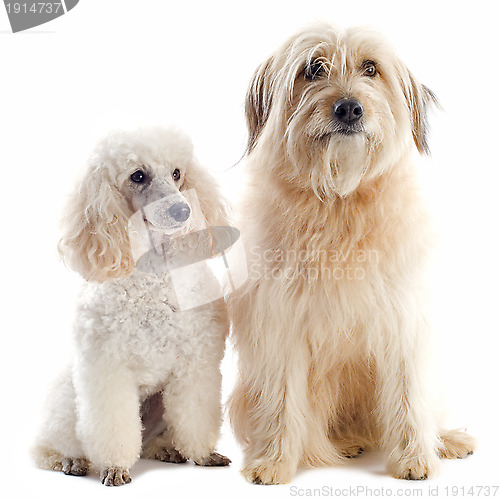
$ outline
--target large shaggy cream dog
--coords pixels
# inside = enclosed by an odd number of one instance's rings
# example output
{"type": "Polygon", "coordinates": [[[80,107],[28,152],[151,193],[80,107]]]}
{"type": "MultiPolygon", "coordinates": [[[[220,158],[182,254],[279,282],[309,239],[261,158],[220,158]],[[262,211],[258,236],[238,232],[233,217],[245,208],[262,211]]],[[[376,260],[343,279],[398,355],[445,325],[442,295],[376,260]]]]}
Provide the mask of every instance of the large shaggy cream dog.
{"type": "MultiPolygon", "coordinates": [[[[85,475],[91,463],[97,468],[105,485],[120,485],[130,482],[130,469],[140,456],[172,462],[185,462],[188,458],[200,465],[227,465],[230,460],[215,452],[221,420],[220,395],[221,377],[219,366],[223,353],[228,324],[224,301],[220,300],[189,310],[180,309],[169,273],[154,266],[157,261],[163,262],[166,257],[164,240],[142,258],[142,270],[136,268],[128,225],[133,213],[142,213],[139,221],[147,227],[151,238],[161,238],[167,228],[171,232],[189,224],[192,208],[184,196],[188,189],[195,190],[203,216],[209,225],[227,226],[225,210],[215,183],[194,157],[191,142],[185,135],[173,129],[145,128],[139,130],[112,133],[100,142],[91,156],[82,178],[69,202],[63,226],[64,232],[60,248],[68,265],[82,274],[86,281],[78,305],[74,331],[75,355],[72,365],[62,373],[50,391],[34,454],[39,466],[73,475],[85,475]]],[[[167,256],[185,255],[172,243],[167,256]]]]}
{"type": "Polygon", "coordinates": [[[240,361],[239,379],[232,396],[230,411],[234,427],[247,452],[243,476],[256,483],[273,484],[289,482],[298,467],[337,464],[371,446],[380,446],[387,452],[389,472],[396,478],[424,479],[437,471],[440,457],[463,458],[473,451],[473,440],[461,431],[442,432],[426,394],[424,370],[427,326],[423,271],[430,240],[426,214],[417,188],[412,157],[415,145],[419,152],[426,153],[426,107],[436,101],[433,93],[419,83],[382,38],[361,28],[339,33],[326,25],[301,32],[288,41],[257,69],[247,94],[246,113],[250,139],[247,158],[250,183],[244,210],[244,236],[248,249],[250,280],[232,302],[234,338],[240,361]]]}

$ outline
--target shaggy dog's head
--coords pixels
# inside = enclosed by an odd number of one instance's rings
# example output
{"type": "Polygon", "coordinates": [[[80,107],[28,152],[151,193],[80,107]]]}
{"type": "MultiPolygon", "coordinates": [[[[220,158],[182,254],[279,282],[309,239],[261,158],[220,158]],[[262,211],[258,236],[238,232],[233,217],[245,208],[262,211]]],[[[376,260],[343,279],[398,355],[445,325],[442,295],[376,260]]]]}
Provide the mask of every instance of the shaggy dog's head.
{"type": "Polygon", "coordinates": [[[70,198],[63,221],[63,233],[59,249],[66,263],[88,280],[99,281],[125,276],[135,268],[128,232],[128,223],[131,215],[142,210],[144,221],[152,231],[173,231],[183,226],[189,219],[192,209],[182,193],[190,188],[195,190],[204,217],[210,225],[225,224],[225,210],[216,186],[208,172],[199,165],[193,154],[193,147],[189,138],[179,130],[156,127],[146,127],[131,131],[115,131],[100,141],[91,155],[73,194],[70,198]]]}
{"type": "Polygon", "coordinates": [[[353,29],[340,33],[326,25],[295,35],[258,68],[250,85],[246,102],[246,113],[249,132],[248,152],[266,156],[276,175],[300,189],[313,189],[318,197],[345,196],[354,191],[361,182],[375,178],[394,166],[403,155],[407,153],[413,141],[421,153],[427,152],[426,129],[426,105],[437,100],[432,92],[417,81],[388,44],[378,35],[364,29],[353,29]]]}

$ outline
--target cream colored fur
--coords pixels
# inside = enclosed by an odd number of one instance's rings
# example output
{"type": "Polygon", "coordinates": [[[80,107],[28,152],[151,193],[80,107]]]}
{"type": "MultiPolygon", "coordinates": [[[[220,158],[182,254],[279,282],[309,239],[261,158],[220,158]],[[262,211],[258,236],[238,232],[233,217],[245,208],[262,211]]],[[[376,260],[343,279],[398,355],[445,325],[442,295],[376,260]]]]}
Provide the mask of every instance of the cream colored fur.
{"type": "Polygon", "coordinates": [[[168,273],[144,273],[135,268],[127,231],[129,217],[145,203],[170,195],[181,201],[183,190],[195,189],[203,214],[209,225],[227,225],[225,208],[214,180],[194,159],[191,141],[178,130],[150,127],[131,131],[112,132],[97,145],[68,204],[63,223],[63,235],[60,248],[66,263],[86,278],[78,303],[74,331],[75,355],[71,364],[57,379],[50,390],[33,454],[39,466],[73,475],[85,475],[91,462],[99,471],[104,485],[118,485],[130,482],[130,469],[140,456],[170,461],[184,461],[189,458],[201,465],[227,465],[230,461],[215,452],[221,420],[220,396],[221,380],[219,365],[223,355],[228,325],[225,303],[221,300],[190,310],[177,310],[175,293],[168,273]],[[146,398],[157,393],[157,407],[149,413],[160,412],[154,429],[143,429],[140,408],[146,398]],[[137,170],[145,171],[151,183],[145,188],[133,185],[130,176],[137,170]],[[180,179],[175,181],[172,174],[176,168],[180,173],[180,179]],[[150,437],[143,443],[143,432],[150,437]]]}
{"type": "Polygon", "coordinates": [[[420,197],[413,164],[414,146],[422,153],[427,151],[425,114],[427,105],[436,101],[434,95],[417,81],[388,44],[379,35],[358,28],[342,32],[321,25],[294,35],[257,69],[247,94],[246,111],[249,133],[247,167],[250,178],[241,223],[249,257],[250,278],[243,290],[231,299],[234,342],[239,355],[239,377],[230,401],[230,413],[235,432],[245,448],[244,476],[252,482],[270,484],[290,482],[298,466],[338,465],[361,449],[379,446],[387,453],[388,471],[396,478],[423,479],[437,472],[440,457],[461,458],[473,451],[473,438],[457,431],[442,433],[427,395],[425,369],[428,326],[424,271],[430,241],[427,214],[420,197]],[[338,133],[332,110],[340,98],[356,98],[363,105],[362,132],[350,135],[338,133]],[[364,75],[365,61],[375,61],[377,71],[375,77],[364,75]],[[308,67],[323,64],[318,78],[308,78],[308,67]]]}

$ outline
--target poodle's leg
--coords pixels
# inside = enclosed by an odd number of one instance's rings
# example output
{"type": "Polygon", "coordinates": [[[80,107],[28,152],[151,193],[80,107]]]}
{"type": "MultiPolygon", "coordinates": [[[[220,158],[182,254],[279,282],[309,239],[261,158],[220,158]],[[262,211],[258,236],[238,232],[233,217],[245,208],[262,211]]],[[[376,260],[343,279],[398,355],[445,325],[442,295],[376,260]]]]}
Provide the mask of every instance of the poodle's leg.
{"type": "Polygon", "coordinates": [[[160,460],[164,462],[177,463],[184,463],[188,460],[179,451],[175,449],[172,439],[171,433],[167,430],[165,431],[148,442],[144,447],[141,456],[143,458],[160,460]]]}
{"type": "Polygon", "coordinates": [[[141,458],[161,460],[161,461],[175,463],[184,463],[188,460],[180,454],[173,446],[172,439],[168,431],[164,417],[165,409],[163,402],[163,392],[158,392],[148,397],[142,404],[141,409],[141,414],[143,426],[143,444],[141,458]]]}
{"type": "Polygon", "coordinates": [[[75,393],[73,385],[71,369],[68,367],[59,375],[50,388],[43,412],[42,420],[38,436],[32,452],[34,458],[39,466],[46,469],[61,471],[69,475],[85,475],[90,467],[76,433],[75,393]]]}
{"type": "Polygon", "coordinates": [[[94,360],[81,362],[75,367],[74,376],[78,414],[77,432],[87,456],[101,471],[100,476],[103,484],[110,486],[122,485],[130,482],[129,470],[139,457],[142,443],[139,395],[133,374],[126,368],[117,363],[112,363],[108,360],[94,360]]]}
{"type": "Polygon", "coordinates": [[[170,379],[164,392],[165,418],[168,429],[164,436],[166,450],[182,457],[189,458],[199,465],[219,465],[224,466],[230,463],[229,459],[215,452],[220,430],[221,420],[220,392],[221,386],[221,376],[218,364],[219,360],[215,358],[203,363],[197,362],[191,363],[189,368],[181,375],[177,374],[170,379]]]}
{"type": "Polygon", "coordinates": [[[410,326],[403,319],[398,322],[400,328],[397,337],[392,337],[377,358],[377,373],[379,377],[379,406],[382,428],[382,445],[389,451],[388,470],[395,478],[421,480],[433,475],[439,470],[437,421],[428,400],[425,381],[426,377],[422,371],[425,361],[422,357],[425,353],[424,346],[419,343],[425,337],[425,321],[410,326]]]}

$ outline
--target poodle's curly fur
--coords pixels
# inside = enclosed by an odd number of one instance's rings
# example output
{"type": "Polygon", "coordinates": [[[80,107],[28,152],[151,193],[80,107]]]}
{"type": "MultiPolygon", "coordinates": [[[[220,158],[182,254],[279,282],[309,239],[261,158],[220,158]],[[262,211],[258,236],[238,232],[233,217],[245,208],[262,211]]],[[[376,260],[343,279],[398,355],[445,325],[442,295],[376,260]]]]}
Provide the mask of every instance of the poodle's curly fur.
{"type": "Polygon", "coordinates": [[[68,205],[63,225],[64,231],[59,247],[66,263],[86,279],[78,303],[74,334],[76,354],[71,365],[58,378],[50,391],[34,453],[40,467],[83,476],[91,463],[100,471],[102,482],[110,486],[130,482],[129,470],[140,456],[176,462],[190,460],[202,465],[227,465],[229,460],[215,452],[221,420],[220,396],[221,376],[219,367],[229,326],[223,299],[186,311],[176,310],[174,290],[167,274],[145,273],[135,269],[127,231],[128,218],[145,204],[172,193],[181,201],[183,190],[195,189],[208,225],[228,225],[226,209],[214,180],[196,161],[190,139],[176,129],[151,128],[111,133],[98,144],[68,205]],[[148,197],[129,180],[139,168],[149,178],[148,197]]]}

